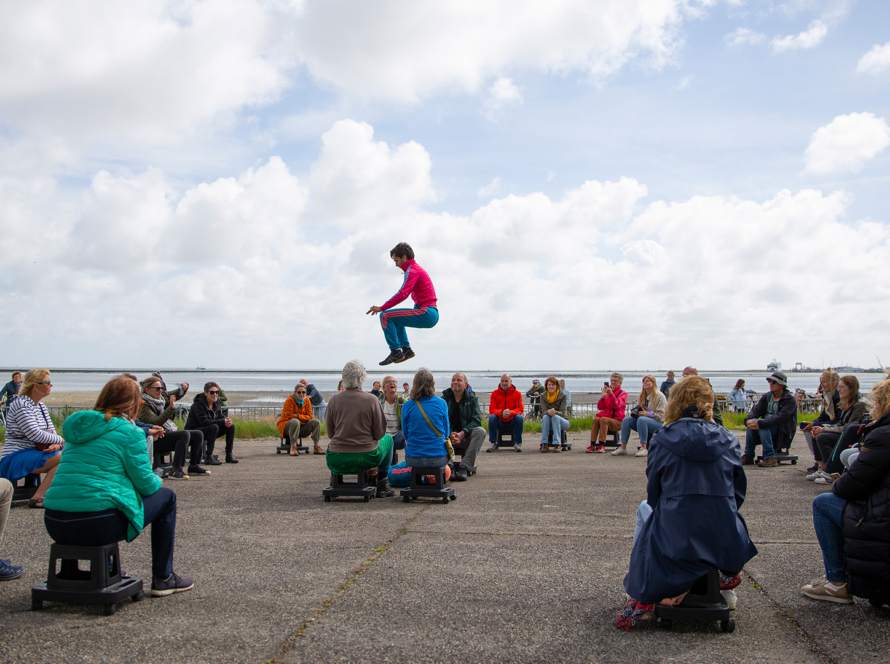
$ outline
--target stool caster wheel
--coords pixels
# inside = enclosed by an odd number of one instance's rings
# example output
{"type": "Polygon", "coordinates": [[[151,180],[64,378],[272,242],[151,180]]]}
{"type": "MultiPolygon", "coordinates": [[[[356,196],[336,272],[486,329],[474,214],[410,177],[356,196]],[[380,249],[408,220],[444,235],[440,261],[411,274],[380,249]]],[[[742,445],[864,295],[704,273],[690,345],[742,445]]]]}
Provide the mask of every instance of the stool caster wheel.
{"type": "Polygon", "coordinates": [[[720,621],[720,626],[722,631],[726,633],[733,633],[735,629],[735,622],[732,618],[728,620],[720,621]]]}
{"type": "Polygon", "coordinates": [[[450,501],[448,497],[446,496],[447,497],[443,497],[442,502],[447,505],[448,503],[449,505],[450,501]]]}
{"type": "Polygon", "coordinates": [[[793,465],[797,465],[797,460],[795,459],[796,460],[792,460],[791,463],[793,465]]]}
{"type": "Polygon", "coordinates": [[[363,502],[365,502],[366,503],[370,501],[370,497],[366,495],[365,497],[364,495],[363,502]]]}
{"type": "Polygon", "coordinates": [[[132,596],[133,601],[136,602],[141,601],[144,597],[144,591],[139,591],[139,592],[132,596]]]}
{"type": "Polygon", "coordinates": [[[666,630],[671,630],[672,628],[672,620],[668,619],[662,619],[661,622],[662,627],[666,630]]]}
{"type": "Polygon", "coordinates": [[[281,454],[281,450],[280,449],[276,449],[276,454],[281,454]]]}
{"type": "Polygon", "coordinates": [[[32,611],[38,611],[43,609],[43,602],[42,600],[32,599],[31,608],[32,611]]]}
{"type": "Polygon", "coordinates": [[[417,500],[417,496],[411,496],[410,499],[411,501],[415,501],[417,500]]]}
{"type": "Polygon", "coordinates": [[[869,603],[872,607],[879,608],[884,604],[880,600],[874,599],[873,598],[868,600],[869,603]]]}
{"type": "Polygon", "coordinates": [[[411,499],[409,496],[403,496],[403,502],[408,503],[412,500],[411,499]]]}
{"type": "Polygon", "coordinates": [[[331,496],[327,495],[324,496],[324,501],[327,502],[331,502],[331,496]]]}
{"type": "Polygon", "coordinates": [[[456,500],[457,496],[458,495],[453,494],[450,496],[450,500],[452,501],[456,500]]]}
{"type": "Polygon", "coordinates": [[[104,606],[104,614],[107,615],[112,615],[116,613],[117,607],[117,603],[112,603],[114,604],[109,604],[104,606]]]}

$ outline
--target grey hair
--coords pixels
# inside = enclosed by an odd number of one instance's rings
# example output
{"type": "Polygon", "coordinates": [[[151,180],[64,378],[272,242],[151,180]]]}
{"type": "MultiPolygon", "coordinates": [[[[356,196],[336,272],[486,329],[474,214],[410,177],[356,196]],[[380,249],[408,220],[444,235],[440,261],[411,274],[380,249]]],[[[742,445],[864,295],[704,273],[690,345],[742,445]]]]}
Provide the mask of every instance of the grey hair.
{"type": "Polygon", "coordinates": [[[616,372],[615,372],[611,374],[610,378],[615,378],[620,382],[618,383],[623,384],[624,377],[622,373],[616,372]]]}
{"type": "Polygon", "coordinates": [[[356,359],[346,363],[342,372],[342,378],[343,384],[346,389],[362,389],[364,383],[367,377],[367,373],[364,365],[360,360],[356,359]]]}
{"type": "Polygon", "coordinates": [[[415,374],[412,387],[410,393],[410,398],[415,401],[422,397],[431,397],[435,395],[435,384],[434,377],[431,371],[425,367],[421,367],[415,374]]]}

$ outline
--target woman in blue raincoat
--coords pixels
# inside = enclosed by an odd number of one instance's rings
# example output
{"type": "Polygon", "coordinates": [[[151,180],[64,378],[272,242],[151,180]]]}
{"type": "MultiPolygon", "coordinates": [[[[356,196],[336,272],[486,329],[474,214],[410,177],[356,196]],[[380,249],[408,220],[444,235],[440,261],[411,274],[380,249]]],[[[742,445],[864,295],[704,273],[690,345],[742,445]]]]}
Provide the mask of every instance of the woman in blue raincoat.
{"type": "Polygon", "coordinates": [[[747,481],[741,462],[740,444],[735,436],[712,420],[714,395],[706,379],[690,375],[673,387],[665,414],[667,425],[652,438],[647,464],[647,499],[639,508],[629,571],[624,580],[625,589],[630,599],[617,624],[623,628],[635,625],[634,617],[645,618],[647,606],[673,599],[677,601],[714,566],[728,577],[736,576],[757,551],[750,539],[745,522],[738,510],[744,501],[747,481]]]}

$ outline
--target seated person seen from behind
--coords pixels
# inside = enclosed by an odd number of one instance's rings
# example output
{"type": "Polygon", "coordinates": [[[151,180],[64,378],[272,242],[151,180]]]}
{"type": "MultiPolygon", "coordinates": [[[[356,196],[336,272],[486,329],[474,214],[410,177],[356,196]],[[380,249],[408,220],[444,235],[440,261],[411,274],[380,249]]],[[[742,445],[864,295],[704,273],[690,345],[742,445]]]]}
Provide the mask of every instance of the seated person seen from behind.
{"type": "Polygon", "coordinates": [[[672,387],[665,414],[666,425],[652,441],[647,462],[647,498],[638,509],[629,569],[623,583],[628,597],[615,625],[626,630],[654,616],[654,604],[677,605],[699,579],[715,567],[720,572],[721,588],[730,609],[735,608],[736,598],[730,589],[739,584],[738,574],[757,551],[750,539],[745,522],[738,511],[745,499],[747,481],[740,459],[739,441],[734,434],[712,421],[713,392],[705,379],[691,376],[672,387]]]}
{"type": "Polygon", "coordinates": [[[777,465],[776,451],[790,447],[797,426],[797,402],[792,393],[787,388],[787,376],[781,372],[774,372],[767,380],[771,390],[764,394],[745,419],[746,433],[745,452],[742,456],[742,463],[746,465],[754,464],[754,454],[756,445],[761,444],[763,448],[763,459],[757,465],[764,467],[773,467],[777,465]]]}
{"type": "Polygon", "coordinates": [[[813,519],[815,532],[822,552],[826,580],[811,583],[802,588],[803,594],[814,599],[846,604],[852,603],[855,596],[890,605],[890,530],[887,526],[890,509],[890,380],[884,380],[871,388],[872,421],[864,427],[864,436],[858,456],[849,467],[831,486],[831,491],[820,494],[813,501],[813,519]]]}
{"type": "Polygon", "coordinates": [[[221,465],[221,463],[213,454],[216,439],[225,436],[225,463],[239,463],[233,455],[233,449],[235,429],[232,419],[225,416],[218,400],[220,389],[219,384],[211,381],[205,384],[203,393],[196,396],[190,409],[184,429],[192,431],[200,431],[203,435],[205,443],[205,455],[204,462],[208,465],[221,465]]]}
{"type": "Polygon", "coordinates": [[[452,378],[450,387],[443,391],[443,399],[447,407],[449,426],[449,436],[453,449],[461,451],[462,461],[456,465],[452,476],[455,481],[466,481],[469,475],[476,473],[476,459],[485,439],[485,430],[481,426],[481,409],[474,391],[470,388],[466,375],[462,373],[455,373],[452,378]]]}
{"type": "Polygon", "coordinates": [[[139,385],[127,377],[119,376],[104,385],[93,410],[75,412],[64,421],[63,428],[67,444],[53,484],[46,495],[44,521],[48,533],[58,544],[90,547],[101,546],[124,540],[132,542],[147,524],[151,524],[152,579],[151,594],[158,597],[189,590],[194,586],[192,579],[181,577],[172,572],[176,521],[176,496],[152,471],[146,451],[144,434],[130,421],[138,414],[141,402],[139,385]]]}
{"type": "Polygon", "coordinates": [[[608,433],[620,431],[622,422],[625,416],[626,406],[628,395],[621,387],[623,380],[623,374],[615,372],[611,374],[609,383],[604,385],[601,389],[601,397],[597,403],[598,412],[593,419],[590,437],[590,444],[586,451],[590,453],[604,453],[608,433]]]}
{"type": "Polygon", "coordinates": [[[25,375],[18,398],[14,399],[6,415],[5,442],[0,459],[0,476],[14,483],[29,474],[39,475],[45,473],[45,477],[28,503],[29,507],[42,508],[45,495],[54,478],[65,441],[56,432],[48,410],[42,400],[50,394],[52,386],[49,369],[40,368],[28,371],[25,375]]]}
{"type": "Polygon", "coordinates": [[[836,479],[835,474],[842,472],[843,465],[840,458],[840,454],[861,438],[863,432],[855,431],[844,433],[846,428],[852,425],[853,429],[868,417],[868,405],[859,391],[860,385],[857,376],[847,375],[840,378],[837,389],[839,397],[833,420],[814,425],[809,431],[805,431],[805,436],[811,436],[813,440],[813,449],[818,469],[805,478],[820,484],[830,484],[836,479]]]}
{"type": "Polygon", "coordinates": [[[407,398],[397,393],[397,383],[394,376],[386,376],[383,380],[383,392],[379,398],[386,422],[386,433],[393,437],[392,465],[396,465],[398,461],[397,451],[405,448],[405,438],[401,426],[401,409],[407,398]]]}
{"type": "Polygon", "coordinates": [[[406,462],[409,467],[433,468],[447,466],[451,456],[448,449],[450,442],[448,438],[449,429],[448,410],[445,401],[435,395],[435,381],[432,373],[427,368],[420,368],[414,376],[410,399],[402,406],[402,429],[406,439],[406,462]]]}
{"type": "Polygon", "coordinates": [[[488,426],[490,445],[486,452],[493,452],[496,448],[497,434],[501,432],[511,433],[516,452],[521,452],[524,408],[521,392],[513,386],[511,375],[503,374],[500,379],[499,386],[492,393],[490,398],[488,426]]]}
{"type": "Polygon", "coordinates": [[[159,457],[169,452],[173,452],[173,461],[168,477],[175,479],[187,479],[189,474],[202,475],[210,474],[200,464],[204,450],[204,440],[202,431],[178,431],[174,422],[176,397],[171,393],[166,403],[162,398],[163,389],[162,382],[156,376],[151,376],[140,383],[142,390],[141,398],[143,403],[138,418],[143,423],[161,428],[159,435],[154,439],[152,456],[159,457]],[[185,468],[186,454],[189,454],[189,466],[185,468]]]}
{"type": "Polygon", "coordinates": [[[839,412],[839,405],[840,399],[839,386],[840,376],[834,369],[828,369],[821,374],[818,392],[821,396],[822,402],[819,415],[811,422],[801,423],[800,427],[808,446],[816,462],[808,471],[813,473],[819,470],[819,454],[814,442],[812,431],[813,427],[820,427],[826,424],[832,424],[836,422],[839,412]]]}
{"type": "Polygon", "coordinates": [[[541,420],[542,426],[542,435],[540,447],[540,452],[547,452],[551,443],[555,452],[561,451],[562,433],[568,430],[569,424],[567,409],[567,396],[559,387],[559,382],[554,376],[550,376],[544,381],[545,391],[541,399],[542,416],[541,420]],[[548,441],[552,432],[552,441],[548,441]]]}
{"type": "Polygon", "coordinates": [[[332,474],[343,475],[365,473],[370,481],[376,482],[376,497],[381,498],[395,495],[387,480],[392,458],[393,439],[386,431],[386,421],[378,399],[371,394],[363,391],[363,386],[367,376],[363,363],[359,360],[352,360],[345,365],[342,374],[343,390],[332,396],[326,411],[325,420],[327,434],[330,440],[327,448],[326,463],[332,474]]]}
{"type": "Polygon", "coordinates": [[[642,390],[639,396],[638,404],[634,408],[631,415],[623,419],[621,424],[620,447],[613,451],[612,455],[626,455],[631,430],[638,431],[641,449],[634,456],[639,457],[646,457],[649,438],[662,428],[665,409],[668,401],[661,392],[656,389],[656,381],[653,375],[646,374],[642,380],[642,390]]]}
{"type": "Polygon", "coordinates": [[[287,437],[290,441],[290,456],[298,456],[298,442],[300,438],[311,437],[314,445],[314,454],[325,454],[319,444],[320,423],[317,419],[313,419],[311,402],[307,394],[307,390],[303,380],[295,386],[293,394],[289,395],[284,404],[282,412],[276,424],[280,434],[287,437]]]}

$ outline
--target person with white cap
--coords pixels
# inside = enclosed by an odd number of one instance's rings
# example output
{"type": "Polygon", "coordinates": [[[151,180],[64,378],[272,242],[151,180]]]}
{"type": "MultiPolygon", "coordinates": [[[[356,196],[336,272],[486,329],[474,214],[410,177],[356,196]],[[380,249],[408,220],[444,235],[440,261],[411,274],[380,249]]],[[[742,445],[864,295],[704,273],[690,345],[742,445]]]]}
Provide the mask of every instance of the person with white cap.
{"type": "Polygon", "coordinates": [[[778,465],[775,450],[790,446],[797,424],[797,402],[787,385],[787,376],[782,372],[776,371],[767,380],[771,390],[764,394],[745,418],[746,433],[745,452],[742,456],[742,465],[752,465],[754,461],[754,451],[757,444],[763,445],[763,458],[757,465],[764,467],[773,467],[778,465]]]}

